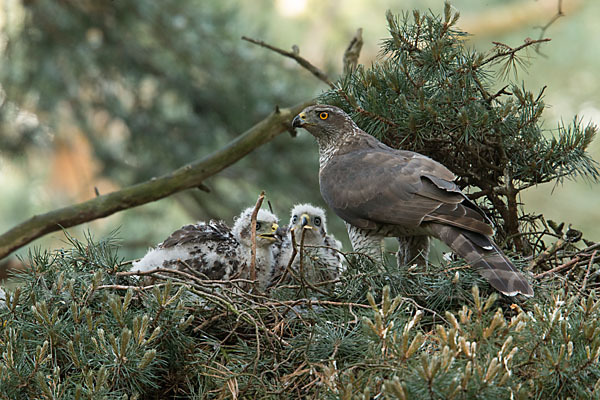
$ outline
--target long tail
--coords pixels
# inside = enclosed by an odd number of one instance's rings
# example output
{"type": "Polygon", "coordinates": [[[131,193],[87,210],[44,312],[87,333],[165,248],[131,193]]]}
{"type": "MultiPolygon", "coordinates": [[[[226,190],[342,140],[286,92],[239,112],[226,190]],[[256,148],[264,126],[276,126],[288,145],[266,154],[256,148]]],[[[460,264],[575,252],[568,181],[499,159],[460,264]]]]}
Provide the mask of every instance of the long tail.
{"type": "Polygon", "coordinates": [[[533,296],[534,292],[527,280],[489,237],[476,233],[467,231],[463,229],[441,224],[434,223],[429,225],[436,237],[446,244],[456,253],[465,259],[482,276],[496,289],[506,295],[511,296],[518,294],[522,294],[526,296],[533,296]]]}

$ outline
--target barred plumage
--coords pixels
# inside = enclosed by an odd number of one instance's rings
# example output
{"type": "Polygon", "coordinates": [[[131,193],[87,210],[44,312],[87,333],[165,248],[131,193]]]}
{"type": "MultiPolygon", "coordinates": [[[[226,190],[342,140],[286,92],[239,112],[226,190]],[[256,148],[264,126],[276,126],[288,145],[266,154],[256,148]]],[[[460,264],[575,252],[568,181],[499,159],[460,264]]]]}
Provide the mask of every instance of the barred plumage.
{"type": "Polygon", "coordinates": [[[321,194],[332,210],[346,222],[354,249],[380,257],[383,237],[398,237],[400,245],[398,256],[399,263],[426,263],[429,236],[434,236],[450,246],[452,250],[467,260],[496,289],[507,295],[523,294],[532,297],[533,290],[525,278],[499,249],[491,238],[493,231],[485,214],[461,192],[460,188],[454,183],[455,175],[441,164],[425,156],[415,152],[392,149],[360,129],[349,116],[337,107],[323,105],[309,106],[293,120],[294,127],[305,127],[318,141],[320,152],[320,165],[319,178],[321,194]]]}

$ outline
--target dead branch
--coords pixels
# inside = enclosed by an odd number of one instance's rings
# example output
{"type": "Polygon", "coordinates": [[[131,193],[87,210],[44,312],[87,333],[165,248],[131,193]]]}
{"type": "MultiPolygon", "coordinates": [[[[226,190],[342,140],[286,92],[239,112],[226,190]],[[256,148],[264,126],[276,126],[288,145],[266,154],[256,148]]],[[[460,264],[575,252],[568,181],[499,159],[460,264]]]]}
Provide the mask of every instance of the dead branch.
{"type": "Polygon", "coordinates": [[[579,256],[574,257],[574,258],[567,262],[549,270],[533,276],[536,280],[552,273],[558,272],[563,270],[574,266],[581,260],[579,256]]]}
{"type": "Polygon", "coordinates": [[[357,67],[360,54],[363,44],[362,32],[362,28],[358,28],[356,34],[351,40],[347,48],[344,53],[343,60],[343,74],[346,75],[352,72],[357,67]]]}
{"type": "Polygon", "coordinates": [[[45,214],[35,216],[19,224],[0,236],[0,259],[45,234],[111,215],[117,212],[161,199],[186,189],[198,187],[204,180],[231,165],[252,151],[290,128],[292,118],[313,101],[307,101],[289,108],[277,110],[219,150],[168,174],[108,194],[97,196],[90,200],[51,211],[45,214]]]}
{"type": "Polygon", "coordinates": [[[273,51],[279,54],[293,59],[304,68],[313,74],[317,78],[325,83],[333,89],[334,85],[329,79],[326,73],[325,73],[317,67],[304,58],[299,55],[299,51],[296,45],[294,48],[294,51],[290,52],[276,47],[268,44],[264,41],[242,36],[242,40],[255,44],[273,51]]]}
{"type": "Polygon", "coordinates": [[[566,247],[570,243],[561,237],[555,242],[547,249],[540,253],[536,258],[532,260],[527,268],[530,270],[541,264],[545,263],[549,259],[558,252],[566,247]]]}
{"type": "MultiPolygon", "coordinates": [[[[558,8],[557,12],[544,26],[540,27],[540,34],[538,40],[542,38],[545,34],[548,28],[554,23],[561,17],[565,15],[562,10],[562,0],[558,0],[557,2],[558,8]]],[[[540,47],[540,43],[538,43],[535,48],[535,49],[538,54],[541,54],[539,50],[540,47]]]]}

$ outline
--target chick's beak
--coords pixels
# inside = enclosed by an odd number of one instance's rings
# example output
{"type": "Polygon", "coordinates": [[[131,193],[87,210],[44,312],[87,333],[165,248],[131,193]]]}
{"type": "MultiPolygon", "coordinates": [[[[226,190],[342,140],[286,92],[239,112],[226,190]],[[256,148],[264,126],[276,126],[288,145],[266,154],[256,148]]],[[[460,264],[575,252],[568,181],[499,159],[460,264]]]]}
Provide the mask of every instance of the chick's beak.
{"type": "Polygon", "coordinates": [[[313,229],[312,225],[310,223],[310,217],[306,214],[302,214],[301,217],[301,226],[305,229],[313,229]]]}
{"type": "Polygon", "coordinates": [[[294,118],[292,122],[292,125],[294,128],[301,127],[305,124],[306,116],[306,114],[305,113],[301,113],[294,117],[294,118]]]}
{"type": "Polygon", "coordinates": [[[280,236],[276,234],[279,227],[277,223],[273,223],[271,227],[271,231],[270,233],[262,234],[259,235],[260,237],[265,239],[277,241],[275,240],[281,240],[280,236]]]}

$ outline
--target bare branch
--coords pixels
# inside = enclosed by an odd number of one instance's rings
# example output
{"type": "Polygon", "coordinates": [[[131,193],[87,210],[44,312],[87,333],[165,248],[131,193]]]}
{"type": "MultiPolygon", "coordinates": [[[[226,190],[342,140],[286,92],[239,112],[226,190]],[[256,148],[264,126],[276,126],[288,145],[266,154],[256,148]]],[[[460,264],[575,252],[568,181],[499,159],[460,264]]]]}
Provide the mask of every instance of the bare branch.
{"type": "Polygon", "coordinates": [[[252,242],[251,251],[250,276],[250,279],[254,281],[256,278],[256,224],[257,216],[258,212],[261,207],[264,200],[265,194],[263,190],[259,196],[256,203],[253,211],[251,215],[251,244],[252,242]]]}
{"type": "Polygon", "coordinates": [[[531,270],[539,265],[544,263],[561,250],[565,248],[569,243],[569,242],[561,238],[555,242],[547,249],[542,252],[536,257],[531,261],[527,269],[531,270]]]}
{"type": "Polygon", "coordinates": [[[202,181],[228,167],[252,151],[290,128],[292,118],[313,101],[307,101],[289,108],[276,110],[269,116],[233,140],[221,149],[179,169],[166,175],[107,194],[98,196],[90,200],[51,211],[45,214],[34,216],[0,235],[0,260],[17,249],[48,233],[52,232],[111,215],[117,212],[161,199],[183,190],[200,186],[202,181]]]}
{"type": "Polygon", "coordinates": [[[243,35],[241,39],[249,42],[266,48],[286,57],[292,58],[299,64],[313,74],[317,78],[325,83],[333,89],[334,85],[329,79],[326,73],[325,73],[317,67],[304,58],[299,55],[299,50],[295,47],[293,52],[287,51],[268,44],[262,40],[258,40],[244,36],[243,35]]]}
{"type": "Polygon", "coordinates": [[[584,292],[586,287],[587,281],[589,277],[590,273],[591,266],[593,265],[596,254],[599,251],[595,249],[590,257],[590,261],[589,261],[585,276],[581,288],[581,292],[584,292]]]}
{"type": "Polygon", "coordinates": [[[550,270],[534,275],[534,278],[537,279],[541,278],[552,273],[555,273],[574,266],[582,259],[578,256],[577,256],[565,263],[553,268],[550,270]]]}
{"type": "MultiPolygon", "coordinates": [[[[545,34],[548,28],[561,17],[565,15],[562,10],[562,0],[558,0],[557,2],[558,6],[558,9],[556,14],[549,20],[547,24],[541,27],[538,27],[541,29],[540,34],[538,40],[543,38],[541,37],[545,36],[545,34]]],[[[539,54],[541,54],[539,50],[540,46],[540,43],[538,43],[535,48],[536,52],[539,54]]]]}
{"type": "Polygon", "coordinates": [[[356,33],[349,44],[346,50],[343,57],[343,74],[346,75],[350,73],[357,67],[360,54],[363,44],[362,32],[362,28],[358,28],[356,33]]]}

